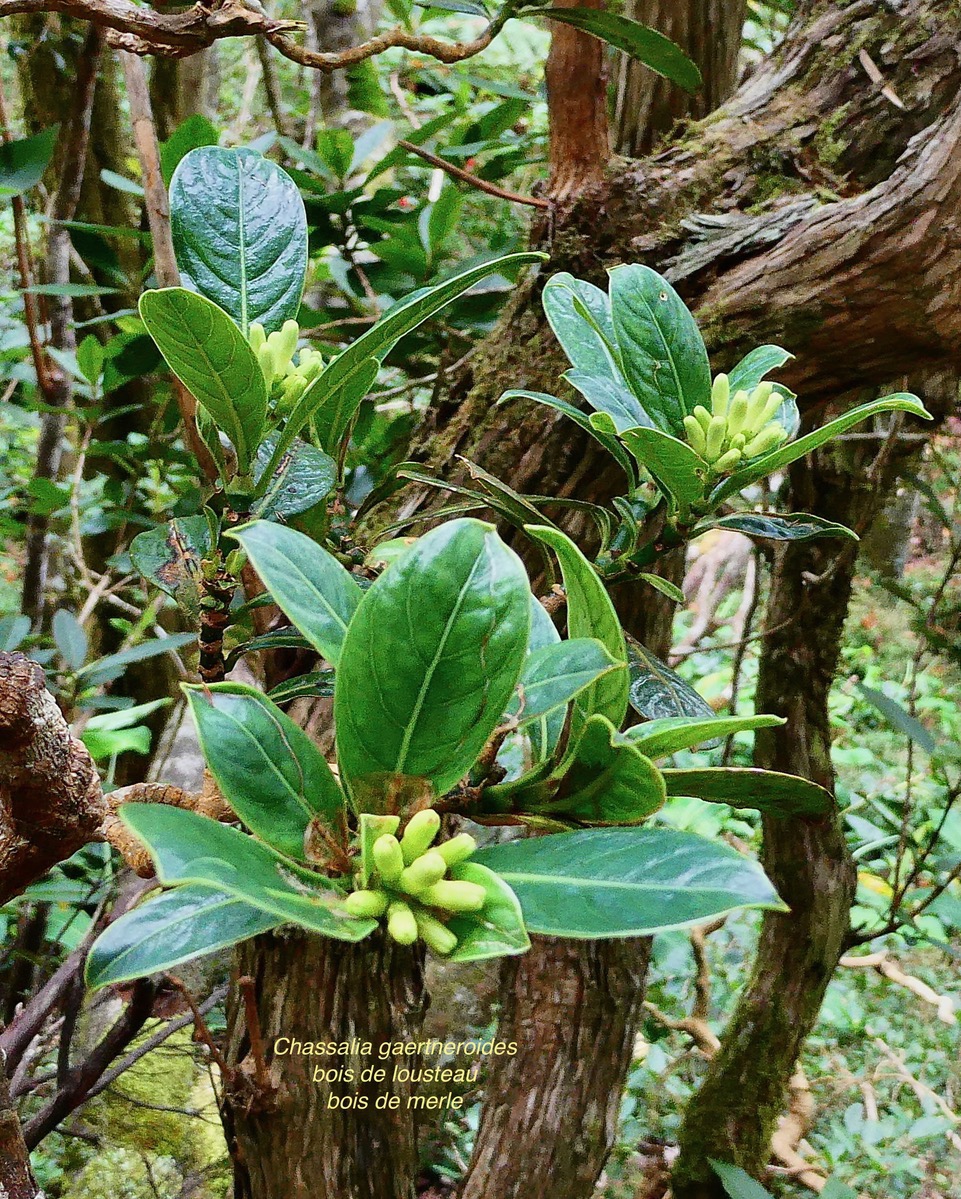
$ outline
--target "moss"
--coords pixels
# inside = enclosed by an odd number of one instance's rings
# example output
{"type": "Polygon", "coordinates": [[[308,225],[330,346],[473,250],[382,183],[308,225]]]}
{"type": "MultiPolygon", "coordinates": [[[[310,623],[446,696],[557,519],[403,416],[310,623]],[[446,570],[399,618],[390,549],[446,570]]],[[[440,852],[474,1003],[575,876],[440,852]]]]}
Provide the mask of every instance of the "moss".
{"type": "Polygon", "coordinates": [[[815,135],[813,142],[819,161],[827,167],[834,167],[839,163],[849,144],[848,140],[838,135],[838,131],[845,124],[850,105],[843,105],[828,117],[822,124],[815,135]]]}

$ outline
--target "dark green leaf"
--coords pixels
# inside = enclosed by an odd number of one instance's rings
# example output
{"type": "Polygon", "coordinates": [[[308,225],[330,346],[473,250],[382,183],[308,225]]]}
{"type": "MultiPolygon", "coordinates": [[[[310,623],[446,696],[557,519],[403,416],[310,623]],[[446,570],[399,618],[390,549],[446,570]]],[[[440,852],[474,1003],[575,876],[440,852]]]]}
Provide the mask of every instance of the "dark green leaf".
{"type": "MultiPolygon", "coordinates": [[[[276,520],[300,514],[326,498],[336,485],[337,463],[326,453],[298,439],[282,456],[274,469],[270,482],[251,508],[251,515],[266,520],[276,520]]],[[[254,480],[259,483],[276,447],[278,435],[273,432],[258,446],[254,468],[254,480]]]]}
{"type": "Polygon", "coordinates": [[[683,419],[699,404],[711,410],[711,374],[703,339],[689,310],[668,282],[650,268],[635,264],[615,266],[609,273],[612,316],[624,373],[632,390],[655,425],[664,432],[683,438],[683,419]]]}
{"type": "Polygon", "coordinates": [[[181,122],[166,141],[160,145],[161,168],[164,181],[169,185],[175,170],[181,161],[190,151],[207,146],[216,146],[219,139],[218,131],[209,119],[202,114],[194,113],[181,122]]]}
{"type": "Polygon", "coordinates": [[[795,356],[775,345],[763,345],[749,352],[729,373],[730,390],[732,395],[739,390],[752,391],[772,370],[776,370],[795,356]]]}
{"type": "Polygon", "coordinates": [[[517,690],[513,696],[507,710],[507,715],[516,718],[522,725],[558,711],[563,711],[573,698],[602,675],[617,670],[624,671],[624,664],[617,661],[599,641],[591,638],[576,638],[547,645],[530,653],[525,662],[517,690]]]}
{"type": "Polygon", "coordinates": [[[332,698],[334,693],[334,670],[321,670],[307,673],[285,681],[272,688],[268,695],[272,702],[279,704],[288,703],[297,698],[306,697],[315,697],[332,698]]]}
{"type": "Polygon", "coordinates": [[[498,403],[520,398],[533,400],[563,413],[594,437],[622,467],[632,484],[636,485],[636,473],[629,457],[615,436],[598,429],[591,424],[588,414],[566,401],[545,393],[516,389],[505,392],[500,398],[498,403]]]}
{"type": "Polygon", "coordinates": [[[447,522],[422,537],[392,563],[365,594],[348,630],[339,667],[335,700],[337,755],[342,775],[355,792],[357,780],[386,780],[399,775],[427,779],[441,795],[465,775],[501,718],[518,679],[526,651],[530,625],[530,590],[523,564],[489,525],[469,518],[447,522]]]}
{"type": "Polygon", "coordinates": [[[859,683],[858,690],[871,705],[876,708],[890,725],[902,733],[910,740],[916,742],[928,755],[936,755],[937,745],[933,736],[916,718],[912,716],[898,703],[882,692],[859,683]]]}
{"type": "Polygon", "coordinates": [[[185,284],[217,304],[233,318],[245,336],[251,323],[261,323],[268,332],[280,328],[286,319],[297,319],[307,266],[307,227],[304,206],[296,185],[280,167],[251,150],[205,146],[190,151],[178,164],[170,186],[171,227],[177,260],[185,284]]]}
{"type": "Polygon", "coordinates": [[[88,639],[82,627],[74,614],[65,609],[58,609],[54,614],[52,622],[52,633],[54,641],[68,669],[78,671],[83,666],[88,650],[88,639]]]}
{"type": "Polygon", "coordinates": [[[786,721],[780,717],[765,715],[748,716],[708,717],[670,717],[649,721],[632,727],[625,732],[625,737],[646,755],[656,759],[740,732],[784,725],[786,721]]]}
{"type": "Polygon", "coordinates": [[[701,521],[692,531],[692,536],[697,536],[701,533],[713,528],[732,530],[753,538],[790,541],[802,541],[825,537],[839,537],[857,540],[857,535],[846,526],[809,514],[791,514],[736,513],[723,517],[701,521]]]}
{"type": "Polygon", "coordinates": [[[334,666],[338,664],[348,625],[361,599],[361,590],[349,572],[328,552],[307,536],[294,530],[264,521],[257,521],[233,531],[230,535],[242,545],[251,563],[281,609],[314,647],[334,666]]]}
{"type": "Polygon", "coordinates": [[[770,1192],[755,1181],[740,1167],[709,1159],[711,1166],[721,1181],[730,1199],[774,1199],[770,1192]]]}
{"type": "Polygon", "coordinates": [[[184,611],[196,621],[199,616],[201,592],[200,562],[211,549],[210,528],[204,515],[173,519],[166,524],[137,535],[131,543],[129,552],[134,567],[143,577],[174,598],[184,611]]]}
{"type": "Polygon", "coordinates": [[[670,828],[644,827],[635,829],[591,829],[519,840],[483,849],[472,859],[499,874],[518,895],[528,931],[548,935],[582,938],[641,936],[703,923],[742,907],[786,910],[759,865],[728,846],[670,828]]]}
{"type": "Polygon", "coordinates": [[[692,94],[702,86],[702,77],[697,65],[672,41],[654,29],[617,13],[589,8],[551,8],[520,11],[519,16],[542,16],[571,25],[615,47],[692,94]]]}
{"type": "Polygon", "coordinates": [[[637,577],[676,603],[686,603],[683,591],[668,580],[658,575],[642,572],[637,577]]]}
{"type": "Polygon", "coordinates": [[[54,125],[34,136],[7,142],[0,141],[0,197],[9,197],[22,194],[38,184],[51,160],[58,136],[59,126],[54,125]]]}
{"type": "Polygon", "coordinates": [[[677,509],[685,516],[692,505],[703,498],[707,465],[687,443],[655,428],[635,428],[621,432],[621,439],[640,464],[648,470],[677,509]]]}
{"type": "Polygon", "coordinates": [[[520,904],[514,892],[500,876],[471,860],[460,864],[451,870],[451,877],[456,880],[470,882],[483,887],[487,896],[484,906],[479,912],[456,916],[447,925],[458,938],[458,946],[450,955],[448,960],[460,962],[476,961],[526,952],[530,945],[520,904]]]}
{"type": "Polygon", "coordinates": [[[231,318],[212,301],[183,288],[167,288],[144,292],[139,303],[140,315],[170,368],[204,408],[215,423],[230,439],[236,451],[240,473],[248,474],[255,452],[263,436],[267,411],[267,395],[264,377],[257,358],[241,331],[231,318]]]}
{"type": "Polygon", "coordinates": [[[639,714],[649,719],[676,717],[714,718],[714,711],[690,685],[647,649],[633,638],[627,638],[630,682],[629,689],[630,704],[639,714]]]}
{"type": "Polygon", "coordinates": [[[736,808],[752,808],[774,816],[818,816],[830,811],[834,802],[830,793],[811,781],[797,776],[750,768],[729,767],[681,770],[666,769],[662,771],[669,797],[694,797],[711,802],[724,803],[736,808]]]}
{"type": "Polygon", "coordinates": [[[335,834],[343,828],[345,799],[327,763],[307,734],[263,695],[238,683],[223,683],[212,686],[184,688],[196,723],[200,748],[224,798],[243,823],[270,846],[289,857],[305,861],[305,836],[309,822],[319,814],[335,834]]]}
{"type": "Polygon", "coordinates": [[[175,634],[144,642],[113,654],[101,658],[84,667],[78,674],[78,680],[84,687],[94,687],[114,680],[120,676],[128,665],[173,651],[196,642],[196,635],[192,633],[175,634]]]}
{"type": "MultiPolygon", "coordinates": [[[[568,629],[570,638],[595,638],[601,642],[616,662],[627,663],[627,652],[619,620],[610,597],[592,566],[573,542],[559,530],[542,526],[527,526],[529,536],[550,546],[556,553],[561,566],[567,599],[568,629]]],[[[576,696],[571,717],[571,734],[575,737],[591,715],[603,715],[616,727],[620,726],[626,713],[628,681],[625,671],[617,671],[605,676],[576,696]]]]}
{"type": "Polygon", "coordinates": [[[234,896],[204,886],[186,885],[151,897],[110,924],[92,946],[86,962],[85,976],[88,986],[93,989],[158,973],[205,954],[212,953],[272,929],[282,922],[275,916],[245,903],[234,896]]]}
{"type": "Polygon", "coordinates": [[[290,922],[320,934],[347,941],[359,941],[375,928],[376,921],[351,917],[327,877],[304,870],[242,831],[186,810],[162,804],[124,804],[118,814],[131,831],[148,846],[160,881],[167,884],[189,883],[209,886],[241,899],[276,918],[277,922],[290,922]]]}
{"type": "Polygon", "coordinates": [[[596,825],[637,824],[662,807],[666,796],[665,786],[657,767],[602,716],[593,716],[585,725],[579,738],[558,771],[562,777],[561,786],[555,797],[544,807],[530,810],[561,819],[596,825]]]}
{"type": "Polygon", "coordinates": [[[473,3],[468,0],[415,0],[415,4],[419,7],[467,14],[486,18],[488,14],[486,9],[479,4],[473,3]]]}

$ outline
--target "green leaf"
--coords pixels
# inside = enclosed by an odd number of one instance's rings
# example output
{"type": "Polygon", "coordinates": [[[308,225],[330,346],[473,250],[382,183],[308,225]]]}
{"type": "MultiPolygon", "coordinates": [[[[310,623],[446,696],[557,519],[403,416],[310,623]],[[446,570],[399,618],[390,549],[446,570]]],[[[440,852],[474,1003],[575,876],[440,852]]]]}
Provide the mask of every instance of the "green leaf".
{"type": "Polygon", "coordinates": [[[544,646],[530,653],[525,661],[518,686],[508,706],[507,716],[516,718],[521,725],[566,709],[568,703],[583,690],[597,681],[601,676],[614,671],[624,671],[624,663],[616,660],[599,640],[588,638],[576,638],[544,646]]]}
{"type": "Polygon", "coordinates": [[[818,816],[830,811],[834,802],[830,792],[809,780],[797,776],[751,768],[728,767],[697,769],[666,769],[662,771],[668,795],[672,797],[694,797],[710,802],[724,803],[734,808],[752,808],[774,816],[818,816]]]}
{"type": "Polygon", "coordinates": [[[283,855],[304,861],[306,829],[315,816],[321,816],[336,835],[342,831],[346,801],[326,761],[306,733],[261,693],[237,683],[222,683],[207,687],[184,687],[195,721],[201,750],[223,796],[242,822],[257,836],[283,855]]]}
{"type": "Polygon", "coordinates": [[[522,10],[516,15],[526,17],[541,16],[573,26],[613,46],[690,93],[696,92],[703,82],[700,70],[678,45],[654,29],[616,13],[589,8],[539,8],[535,10],[522,10]]]}
{"type": "Polygon", "coordinates": [[[519,840],[482,849],[472,859],[499,874],[518,895],[528,931],[545,935],[585,938],[640,936],[700,924],[742,907],[786,910],[759,865],[728,846],[670,828],[644,827],[635,829],[590,829],[519,840]]]}
{"type": "MultiPolygon", "coordinates": [[[[395,305],[368,330],[337,356],[321,373],[314,387],[308,389],[298,402],[287,423],[285,434],[295,435],[331,395],[348,384],[375,359],[380,362],[397,342],[470,288],[491,274],[524,264],[543,261],[547,255],[536,252],[524,252],[497,258],[463,272],[431,288],[418,291],[395,305]]],[[[354,412],[346,409],[338,418],[338,426],[346,429],[354,412]]],[[[354,410],[363,397],[357,394],[354,410]]]]}
{"type": "Polygon", "coordinates": [[[559,411],[570,418],[599,442],[622,467],[632,484],[636,485],[637,479],[636,472],[629,457],[616,437],[599,429],[592,425],[588,414],[566,401],[548,394],[519,389],[506,391],[498,400],[498,404],[514,399],[529,399],[559,411]]]}
{"type": "Polygon", "coordinates": [[[749,352],[729,373],[730,390],[732,395],[739,390],[753,391],[757,386],[772,370],[776,370],[794,357],[791,353],[775,345],[763,345],[749,352]]]}
{"type": "Polygon", "coordinates": [[[165,971],[196,957],[215,952],[252,937],[270,931],[283,921],[231,895],[203,886],[186,885],[151,897],[110,924],[91,947],[85,966],[86,985],[93,989],[165,971]]]}
{"type": "Polygon", "coordinates": [[[640,572],[637,577],[676,603],[686,603],[683,591],[677,586],[661,576],[644,572],[640,572]]]}
{"type": "Polygon", "coordinates": [[[184,157],[191,151],[203,147],[217,145],[219,138],[218,130],[207,117],[195,112],[181,122],[166,141],[160,145],[161,168],[164,181],[169,186],[175,170],[184,157]]]}
{"type": "Polygon", "coordinates": [[[903,411],[927,420],[932,418],[915,395],[908,393],[895,393],[881,399],[859,406],[799,439],[761,456],[723,482],[711,495],[711,505],[715,507],[747,486],[811,452],[825,443],[839,436],[853,426],[877,414],[887,411],[903,411]]]}
{"type": "Polygon", "coordinates": [[[772,1194],[755,1181],[740,1167],[709,1159],[710,1164],[722,1183],[730,1199],[773,1199],[772,1194]]]}
{"type": "Polygon", "coordinates": [[[626,385],[617,357],[617,349],[609,297],[603,290],[586,281],[577,279],[567,272],[554,274],[545,284],[542,295],[543,308],[552,329],[575,371],[587,376],[607,379],[626,385]]]}
{"type": "Polygon", "coordinates": [[[625,384],[601,377],[591,376],[579,371],[568,371],[562,377],[580,393],[597,412],[603,412],[610,416],[618,433],[639,427],[650,427],[652,422],[638,400],[625,384]]]}
{"type": "Polygon", "coordinates": [[[461,13],[487,18],[489,15],[486,9],[479,4],[472,3],[467,0],[414,0],[416,6],[426,8],[461,13]]]}
{"type": "Polygon", "coordinates": [[[786,514],[744,513],[735,513],[727,516],[701,521],[691,532],[692,538],[714,528],[737,531],[748,537],[784,541],[804,541],[824,537],[838,537],[858,540],[857,534],[845,526],[814,515],[799,513],[786,514]]]}
{"type": "Polygon", "coordinates": [[[586,723],[578,740],[557,772],[562,778],[560,788],[550,802],[531,811],[561,819],[596,825],[637,824],[661,808],[666,797],[665,785],[657,768],[603,716],[593,716],[586,723]]]}
{"type": "Polygon", "coordinates": [[[647,756],[656,759],[740,732],[782,726],[787,722],[781,717],[769,715],[706,717],[668,717],[633,726],[625,732],[624,736],[647,756]]]}
{"type": "Polygon", "coordinates": [[[365,594],[348,629],[338,672],[334,706],[338,763],[353,792],[358,780],[387,781],[398,775],[429,780],[440,795],[464,777],[500,720],[519,677],[527,646],[530,624],[529,582],[520,559],[500,540],[492,526],[473,519],[451,520],[420,538],[382,574],[365,594]]]}
{"type": "MultiPolygon", "coordinates": [[[[251,507],[251,514],[263,520],[276,520],[300,514],[326,498],[335,487],[337,476],[337,464],[327,453],[298,439],[279,459],[263,492],[251,507]]],[[[277,433],[270,433],[258,447],[254,467],[254,482],[260,482],[276,448],[278,437],[277,433]]]]}
{"type": "Polygon", "coordinates": [[[361,599],[361,591],[351,574],[330,554],[305,534],[264,521],[255,521],[228,534],[241,544],[254,568],[280,608],[309,642],[334,666],[338,665],[348,625],[361,599]]]}
{"type": "Polygon", "coordinates": [[[82,627],[74,614],[65,609],[58,609],[54,614],[52,622],[52,633],[54,641],[68,669],[78,671],[83,665],[88,652],[88,639],[82,627]]]}
{"type": "Polygon", "coordinates": [[[139,301],[140,315],[170,368],[204,408],[216,424],[230,439],[237,454],[240,473],[248,474],[255,451],[263,436],[267,411],[267,395],[264,377],[256,356],[235,322],[211,300],[182,288],[168,288],[144,292],[139,301]]]}
{"type": "Polygon", "coordinates": [[[332,698],[334,693],[334,670],[320,670],[310,672],[279,683],[269,691],[268,696],[275,704],[288,703],[297,698],[306,697],[315,697],[332,698]]]}
{"type": "Polygon", "coordinates": [[[821,1193],[821,1199],[858,1199],[858,1194],[854,1189],[843,1184],[835,1178],[829,1178],[826,1183],[824,1188],[821,1193]]]}
{"type": "Polygon", "coordinates": [[[635,711],[649,720],[671,717],[715,718],[713,709],[689,684],[635,639],[627,638],[630,685],[629,700],[635,711]]]}
{"type": "Polygon", "coordinates": [[[687,443],[655,428],[633,428],[620,433],[621,439],[640,465],[647,469],[676,508],[685,514],[693,504],[703,499],[705,488],[705,476],[708,470],[707,465],[687,443]]]}
{"type": "MultiPolygon", "coordinates": [[[[327,394],[311,416],[316,441],[328,452],[335,453],[339,451],[344,437],[362,401],[376,380],[380,367],[378,359],[372,357],[342,386],[327,394]]],[[[322,388],[323,372],[311,387],[322,388]]],[[[310,396],[312,388],[308,388],[301,400],[305,400],[310,396]]]]}
{"type": "Polygon", "coordinates": [[[876,708],[890,725],[902,733],[910,740],[916,742],[928,755],[936,755],[938,747],[932,734],[914,717],[909,714],[900,704],[882,692],[858,683],[858,690],[871,705],[876,708]]]}
{"type": "Polygon", "coordinates": [[[470,882],[483,887],[487,897],[483,908],[476,913],[455,916],[447,925],[458,938],[458,946],[450,955],[448,960],[459,962],[476,961],[522,953],[529,949],[530,943],[519,901],[513,891],[499,875],[470,859],[451,869],[452,879],[470,882]]]}
{"type": "Polygon", "coordinates": [[[20,645],[29,634],[31,629],[31,622],[29,617],[24,615],[13,615],[0,618],[0,652],[13,652],[20,645]]]}
{"type": "Polygon", "coordinates": [[[119,289],[92,284],[70,283],[44,284],[33,285],[23,290],[29,294],[53,297],[80,298],[86,298],[118,294],[119,289]]]}
{"type": "Polygon", "coordinates": [[[79,671],[77,677],[80,684],[85,687],[95,687],[114,680],[122,675],[128,665],[155,657],[168,652],[174,651],[196,642],[196,635],[192,633],[170,635],[142,642],[129,648],[101,658],[89,664],[79,671]]]}
{"type": "MultiPolygon", "coordinates": [[[[525,730],[534,750],[536,763],[544,763],[551,757],[560,741],[566,722],[566,708],[544,716],[535,724],[527,726],[525,730]]],[[[538,651],[561,644],[561,637],[548,612],[532,593],[530,599],[531,624],[524,670],[532,657],[538,651]]]]}
{"type": "Polygon", "coordinates": [[[42,178],[52,158],[59,131],[59,125],[54,125],[31,137],[0,143],[0,197],[5,198],[20,195],[37,185],[42,178]]]}
{"type": "Polygon", "coordinates": [[[306,871],[245,833],[190,811],[161,804],[124,804],[117,810],[122,820],[149,850],[161,882],[168,884],[197,884],[218,889],[272,915],[279,922],[289,922],[336,939],[355,942],[370,934],[377,922],[353,917],[344,908],[339,895],[324,876],[306,871]]]}
{"type": "Polygon", "coordinates": [[[97,383],[103,370],[105,358],[104,348],[98,338],[92,334],[88,334],[80,343],[76,351],[76,362],[85,380],[93,385],[97,383]]]}
{"type": "MultiPolygon", "coordinates": [[[[568,628],[571,639],[586,637],[599,640],[617,663],[627,663],[627,651],[618,616],[607,592],[592,566],[573,542],[560,530],[539,526],[528,526],[526,530],[531,537],[548,545],[554,550],[560,563],[567,597],[568,628]]],[[[628,681],[626,672],[618,671],[604,676],[576,696],[571,717],[571,735],[576,736],[591,716],[597,714],[605,716],[616,727],[620,726],[626,713],[628,700],[628,681]]]]}
{"type": "Polygon", "coordinates": [[[175,599],[179,606],[196,621],[199,617],[201,593],[200,562],[211,550],[211,534],[207,518],[201,515],[173,519],[166,524],[139,534],[131,541],[129,553],[133,566],[144,578],[175,599]]]}
{"type": "Polygon", "coordinates": [[[711,374],[703,339],[689,310],[668,282],[648,267],[630,264],[615,267],[609,271],[612,316],[624,372],[632,390],[655,425],[664,432],[683,438],[683,419],[699,404],[711,410],[711,374]]]}
{"type": "Polygon", "coordinates": [[[305,208],[296,185],[280,167],[251,150],[205,146],[190,151],[178,164],[170,185],[171,228],[176,257],[185,284],[221,307],[247,335],[250,323],[260,322],[268,332],[280,328],[286,319],[297,318],[307,267],[307,229],[305,208]]]}

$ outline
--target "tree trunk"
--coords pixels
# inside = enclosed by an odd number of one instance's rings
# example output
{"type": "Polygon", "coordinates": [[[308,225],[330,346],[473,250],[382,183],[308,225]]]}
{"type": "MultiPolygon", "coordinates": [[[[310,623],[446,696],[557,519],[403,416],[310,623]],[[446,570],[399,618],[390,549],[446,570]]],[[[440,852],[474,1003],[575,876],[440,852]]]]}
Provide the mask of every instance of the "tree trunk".
{"type": "Polygon", "coordinates": [[[721,105],[733,91],[736,83],[747,0],[700,0],[678,3],[674,0],[629,0],[623,9],[625,15],[652,27],[678,44],[700,68],[705,83],[693,96],[622,53],[617,54],[614,80],[616,97],[612,123],[613,145],[618,153],[635,158],[649,153],[657,141],[683,118],[703,118],[721,105]]]}
{"type": "Polygon", "coordinates": [[[31,1169],[29,1154],[24,1140],[16,1107],[10,1097],[6,1074],[5,1056],[0,1052],[0,1194],[7,1199],[35,1199],[41,1194],[31,1169]]]}
{"type": "Polygon", "coordinates": [[[157,125],[157,133],[160,141],[166,141],[180,124],[192,115],[202,115],[212,119],[216,113],[219,78],[218,46],[214,45],[185,59],[154,58],[150,78],[150,99],[157,125]]]}
{"type": "Polygon", "coordinates": [[[399,1059],[404,1066],[417,1065],[416,1055],[380,1062],[377,1050],[384,1044],[417,1039],[426,1007],[421,956],[377,934],[356,947],[293,932],[257,938],[238,947],[238,977],[253,979],[259,1028],[252,1031],[242,998],[243,985],[234,980],[228,1010],[228,1062],[235,1072],[229,1088],[228,1139],[235,1162],[236,1195],[251,1199],[413,1199],[417,1174],[417,1120],[408,1105],[411,1086],[390,1081],[393,1067],[399,1059]],[[373,1053],[354,1052],[334,1057],[297,1056],[276,1051],[277,1040],[286,1037],[303,1041],[350,1042],[352,1038],[372,1042],[373,1053]],[[368,1066],[387,1068],[384,1082],[314,1081],[314,1069],[347,1067],[358,1073],[368,1066]],[[329,1107],[332,1098],[356,1095],[368,1100],[363,1110],[329,1107]],[[265,1087],[258,1081],[258,1032],[265,1049],[260,1061],[269,1081],[265,1087]],[[397,1097],[397,1107],[378,1110],[377,1097],[397,1097]]]}

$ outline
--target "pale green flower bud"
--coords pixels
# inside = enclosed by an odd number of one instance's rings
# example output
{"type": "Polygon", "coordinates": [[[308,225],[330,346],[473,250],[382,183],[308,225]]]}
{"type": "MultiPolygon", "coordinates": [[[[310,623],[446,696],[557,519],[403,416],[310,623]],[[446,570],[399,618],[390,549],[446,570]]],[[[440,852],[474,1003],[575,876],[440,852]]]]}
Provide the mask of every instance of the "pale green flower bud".
{"type": "Polygon", "coordinates": [[[716,472],[721,473],[731,470],[742,459],[742,450],[735,448],[731,448],[724,453],[713,465],[716,472]]]}
{"type": "Polygon", "coordinates": [[[371,850],[375,866],[384,883],[388,885],[395,885],[399,880],[404,867],[403,856],[399,842],[396,837],[391,834],[385,834],[375,839],[371,850]]]}
{"type": "Polygon", "coordinates": [[[703,457],[706,451],[706,442],[704,430],[698,420],[693,416],[689,415],[684,417],[683,423],[687,436],[688,443],[695,453],[703,457]]]}
{"type": "Polygon", "coordinates": [[[706,434],[706,444],[704,457],[709,462],[713,462],[720,456],[727,430],[727,424],[724,417],[716,416],[712,418],[706,434]]]}
{"type": "Polygon", "coordinates": [[[787,436],[786,430],[779,424],[770,424],[746,444],[742,452],[745,459],[755,458],[774,449],[783,443],[787,436]]]}
{"type": "Polygon", "coordinates": [[[409,895],[418,896],[426,890],[443,879],[447,871],[447,864],[440,854],[431,850],[418,857],[412,864],[404,869],[399,880],[399,887],[409,895]]]}
{"type": "Polygon", "coordinates": [[[751,393],[748,400],[747,416],[743,427],[750,435],[759,432],[766,422],[764,411],[773,389],[771,383],[760,383],[751,393]]]}
{"type": "Polygon", "coordinates": [[[747,420],[749,405],[749,397],[747,391],[740,390],[732,397],[727,416],[727,427],[729,436],[732,437],[744,430],[747,420]]]}
{"type": "Polygon", "coordinates": [[[457,946],[457,936],[443,924],[428,913],[419,910],[414,917],[419,934],[426,944],[437,953],[445,956],[451,953],[457,946]]]}
{"type": "Polygon", "coordinates": [[[771,392],[767,398],[760,414],[756,427],[757,430],[761,430],[775,417],[784,401],[784,397],[772,388],[771,392]]]}
{"type": "Polygon", "coordinates": [[[730,395],[730,386],[729,377],[722,372],[714,380],[712,387],[712,407],[714,415],[723,417],[727,414],[730,395]]]}
{"type": "Polygon", "coordinates": [[[441,908],[453,912],[466,912],[479,911],[486,901],[486,892],[482,886],[465,881],[446,880],[437,882],[420,894],[418,898],[427,906],[441,908]]]}
{"type": "Polygon", "coordinates": [[[250,324],[248,332],[248,342],[255,354],[258,354],[261,348],[266,342],[266,334],[263,325],[257,322],[250,324]]]}
{"type": "Polygon", "coordinates": [[[389,903],[388,896],[383,891],[365,890],[358,890],[347,896],[344,901],[345,908],[353,915],[358,917],[377,918],[383,915],[387,910],[389,903]]]}
{"type": "Polygon", "coordinates": [[[469,858],[476,851],[477,843],[474,837],[466,833],[461,833],[436,847],[436,852],[442,857],[449,867],[453,867],[469,858]]]}
{"type": "Polygon", "coordinates": [[[429,848],[440,830],[440,817],[434,809],[428,808],[415,813],[408,822],[401,840],[401,846],[405,864],[409,865],[429,848]]]}
{"type": "Polygon", "coordinates": [[[701,426],[703,431],[706,433],[711,423],[712,415],[703,405],[697,405],[693,411],[693,415],[697,420],[701,426]]]}
{"type": "Polygon", "coordinates": [[[256,350],[258,360],[263,374],[268,391],[272,385],[275,375],[275,365],[274,356],[271,348],[266,342],[256,350]]]}
{"type": "Polygon", "coordinates": [[[408,904],[400,900],[391,902],[388,908],[388,919],[387,924],[388,932],[395,941],[403,945],[411,945],[416,941],[418,934],[417,924],[413,912],[408,904]]]}

